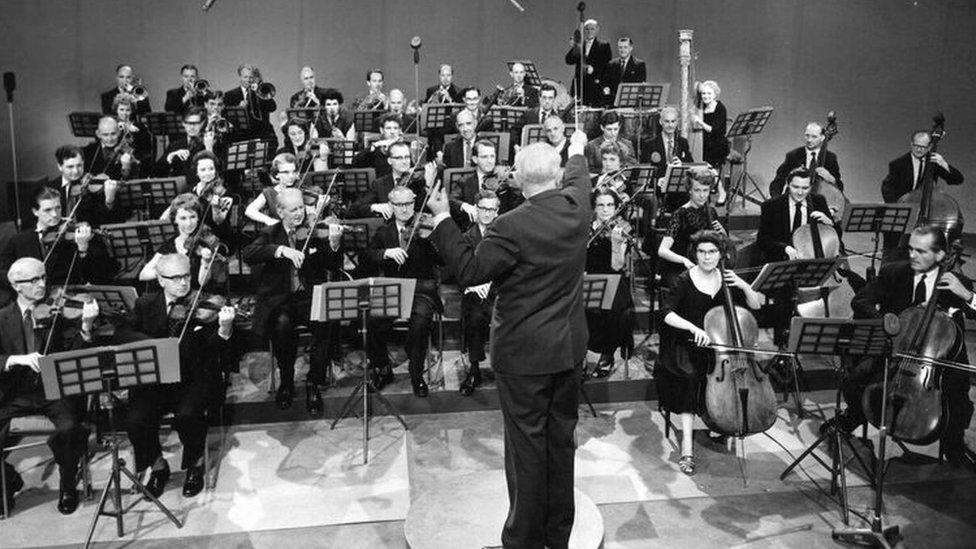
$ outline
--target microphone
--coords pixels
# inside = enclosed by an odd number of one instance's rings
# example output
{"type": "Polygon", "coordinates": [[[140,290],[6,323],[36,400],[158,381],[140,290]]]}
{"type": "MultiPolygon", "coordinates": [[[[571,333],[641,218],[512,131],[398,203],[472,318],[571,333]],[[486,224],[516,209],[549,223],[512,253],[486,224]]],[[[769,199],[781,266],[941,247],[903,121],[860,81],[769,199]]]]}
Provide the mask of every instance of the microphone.
{"type": "Polygon", "coordinates": [[[422,44],[421,36],[413,36],[410,42],[410,46],[413,50],[414,63],[417,64],[419,63],[419,50],[422,44]]]}
{"type": "Polygon", "coordinates": [[[900,331],[901,327],[899,317],[891,313],[886,313],[883,318],[884,329],[887,334],[892,337],[897,335],[900,331]]]}
{"type": "Polygon", "coordinates": [[[577,4],[577,9],[581,14],[585,11],[586,7],[586,6],[585,2],[581,1],[577,4]]]}
{"type": "Polygon", "coordinates": [[[3,85],[5,90],[8,103],[13,103],[13,93],[16,88],[15,73],[11,72],[5,72],[3,75],[3,85]]]}

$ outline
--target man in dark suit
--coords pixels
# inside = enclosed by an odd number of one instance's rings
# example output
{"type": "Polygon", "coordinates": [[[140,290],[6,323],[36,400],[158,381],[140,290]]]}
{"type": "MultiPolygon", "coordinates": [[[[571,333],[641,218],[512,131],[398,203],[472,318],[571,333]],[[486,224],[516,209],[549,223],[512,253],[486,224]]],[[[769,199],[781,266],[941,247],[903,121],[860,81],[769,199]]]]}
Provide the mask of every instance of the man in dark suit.
{"type": "Polygon", "coordinates": [[[246,108],[249,114],[251,127],[245,131],[237,131],[234,140],[264,139],[271,143],[269,149],[274,152],[278,146],[277,136],[271,124],[271,115],[277,108],[276,101],[272,98],[264,99],[257,97],[257,90],[259,83],[259,77],[255,75],[256,70],[253,66],[245,64],[239,66],[237,71],[240,81],[240,86],[224,93],[224,103],[228,106],[241,106],[246,108]]]}
{"type": "MultiPolygon", "coordinates": [[[[117,95],[121,93],[131,94],[136,83],[131,65],[118,65],[116,72],[117,87],[116,87],[101,94],[100,98],[102,113],[114,115],[113,103],[117,95]]],[[[148,96],[137,102],[135,112],[136,115],[142,115],[151,112],[148,96]]]]}
{"type": "Polygon", "coordinates": [[[576,425],[580,371],[586,354],[587,334],[582,298],[582,282],[592,209],[590,203],[591,186],[583,153],[586,134],[576,130],[571,139],[570,158],[561,182],[558,155],[548,144],[530,144],[515,157],[516,175],[527,200],[522,206],[496,219],[476,248],[465,242],[449,212],[450,204],[445,192],[436,188],[429,204],[436,224],[430,238],[461,286],[472,286],[492,281],[498,292],[492,320],[491,354],[505,426],[505,458],[510,508],[501,539],[505,546],[567,548],[574,515],[573,476],[574,443],[573,434],[576,425]]]}
{"type": "Polygon", "coordinates": [[[185,498],[197,495],[204,487],[204,448],[208,426],[205,412],[222,403],[225,389],[224,373],[238,369],[240,344],[234,334],[233,323],[237,312],[233,307],[225,306],[218,311],[216,322],[205,324],[192,317],[189,322],[177,313],[192,306],[190,259],[182,254],[173,253],[160,256],[157,262],[157,280],[162,290],[141,295],[133,309],[117,329],[114,337],[122,343],[151,338],[180,337],[179,351],[180,382],[143,386],[129,389],[128,436],[132,444],[137,474],[142,475],[148,468],[151,472],[145,487],[154,497],[161,497],[170,475],[169,466],[162,454],[159,435],[160,417],[169,412],[174,413],[173,424],[183,446],[181,469],[187,470],[182,491],[185,498]]]}
{"type": "MultiPolygon", "coordinates": [[[[642,141],[640,163],[649,163],[654,166],[659,180],[660,191],[664,192],[663,181],[668,165],[695,162],[689,147],[688,141],[677,133],[679,115],[676,108],[668,106],[661,109],[659,116],[661,130],[659,134],[652,139],[642,141]]],[[[662,206],[666,212],[673,212],[687,201],[687,192],[678,192],[668,194],[664,199],[662,206]]]]}
{"type": "MultiPolygon", "coordinates": [[[[976,318],[976,295],[972,290],[972,282],[960,274],[947,272],[937,281],[938,268],[948,252],[945,234],[937,227],[923,226],[912,231],[909,241],[909,260],[892,262],[883,266],[877,278],[859,290],[851,302],[855,318],[879,318],[888,313],[898,315],[911,306],[923,306],[930,301],[937,285],[940,291],[938,297],[938,309],[949,312],[959,329],[960,338],[965,331],[965,317],[976,318]]],[[[968,395],[970,384],[970,374],[953,368],[941,368],[941,386],[947,407],[944,428],[941,438],[941,448],[950,463],[974,469],[974,454],[965,444],[964,435],[972,416],[974,407],[968,395]]],[[[862,395],[867,384],[880,380],[881,366],[854,371],[843,390],[848,407],[838,419],[838,427],[850,432],[865,422],[862,405],[862,395]]],[[[969,364],[968,354],[964,340],[955,355],[945,358],[962,364],[969,364]]],[[[902,335],[912,332],[916,327],[901,324],[902,335]]],[[[889,400],[888,407],[898,405],[889,400]]]]}
{"type": "MultiPolygon", "coordinates": [[[[496,292],[492,289],[492,281],[483,284],[462,288],[461,315],[463,332],[469,363],[468,373],[460,385],[459,392],[464,396],[470,396],[478,386],[482,385],[482,373],[479,365],[486,357],[484,348],[489,332],[489,325],[496,292]]],[[[473,199],[477,207],[476,220],[464,234],[465,244],[475,250],[491,224],[498,217],[500,204],[498,196],[492,190],[480,190],[473,199]]]]}
{"type": "Polygon", "coordinates": [[[453,70],[451,65],[443,64],[439,70],[439,84],[426,89],[424,103],[462,103],[462,95],[460,89],[452,82],[453,76],[453,70]]]}
{"type": "Polygon", "coordinates": [[[511,66],[510,74],[514,82],[503,91],[499,101],[500,105],[507,106],[528,107],[530,108],[539,106],[539,89],[525,82],[526,71],[525,66],[521,63],[516,62],[511,66]]]}
{"type": "MultiPolygon", "coordinates": [[[[963,183],[963,174],[956,168],[950,165],[940,153],[935,152],[931,153],[932,136],[928,131],[920,130],[912,135],[910,151],[889,163],[889,170],[881,186],[883,198],[886,203],[895,203],[905,194],[921,186],[926,168],[930,169],[933,181],[941,180],[950,185],[959,185],[963,183]]],[[[884,238],[884,249],[887,254],[897,247],[901,237],[901,233],[885,233],[884,238]]]]}
{"type": "MultiPolygon", "coordinates": [[[[97,302],[84,305],[79,336],[71,342],[64,339],[64,317],[59,317],[53,328],[43,328],[37,324],[36,307],[47,295],[44,264],[38,259],[24,257],[14,262],[4,278],[15,290],[17,299],[0,309],[0,444],[7,438],[11,418],[42,413],[55,425],[55,433],[47,440],[60,472],[60,494],[57,507],[62,514],[72,514],[78,506],[77,476],[79,463],[87,449],[88,430],[81,424],[84,413],[84,399],[77,396],[58,400],[46,400],[41,383],[39,361],[43,354],[69,350],[90,341],[94,319],[98,312],[97,302]],[[50,347],[45,349],[49,329],[53,331],[50,347]]],[[[10,465],[3,461],[8,475],[8,493],[0,495],[7,498],[8,509],[13,505],[12,495],[24,485],[22,479],[10,465]]],[[[4,509],[0,505],[0,517],[4,509]]]]}
{"type": "Polygon", "coordinates": [[[391,116],[398,120],[404,133],[408,134],[417,132],[417,115],[405,112],[405,97],[403,93],[400,89],[394,89],[389,92],[388,110],[374,118],[372,130],[378,132],[384,120],[391,116]]]}
{"type": "MultiPolygon", "coordinates": [[[[25,257],[46,261],[48,281],[53,285],[76,284],[109,284],[119,268],[118,262],[110,257],[101,237],[95,234],[88,223],[79,223],[70,233],[66,232],[60,239],[56,237],[62,225],[60,192],[48,187],[40,187],[35,193],[32,201],[35,205],[32,211],[37,220],[34,228],[23,231],[11,237],[0,254],[0,273],[6,273],[17,259],[25,257]],[[72,279],[66,279],[70,269],[72,279]]],[[[8,292],[14,289],[4,283],[2,289],[8,292]]]]}
{"type": "Polygon", "coordinates": [[[356,130],[354,122],[354,115],[348,110],[343,107],[343,96],[339,91],[333,88],[327,88],[322,95],[324,110],[317,120],[315,127],[320,137],[346,139],[356,141],[356,130]]]}
{"type": "MultiPolygon", "coordinates": [[[[393,211],[393,218],[376,230],[365,255],[366,261],[377,268],[382,276],[417,279],[406,340],[406,350],[409,361],[408,369],[414,394],[422,398],[428,396],[429,388],[423,376],[435,312],[443,312],[443,306],[438,291],[438,256],[430,242],[411,232],[419,202],[410,187],[398,186],[389,192],[388,199],[393,211]]],[[[388,356],[387,343],[392,327],[392,320],[370,320],[369,329],[371,337],[367,351],[374,378],[374,385],[379,389],[393,381],[394,377],[388,356]]],[[[432,183],[435,172],[432,166],[425,173],[432,183]]]]}
{"type": "Polygon", "coordinates": [[[646,81],[646,65],[644,61],[632,56],[633,48],[633,43],[630,37],[620,37],[617,42],[618,57],[612,59],[606,67],[602,81],[604,86],[603,90],[606,106],[612,107],[620,83],[642,83],[646,81]]]}
{"type": "Polygon", "coordinates": [[[198,79],[198,71],[196,66],[189,64],[185,64],[180,68],[181,80],[181,86],[166,91],[166,96],[164,110],[170,112],[181,115],[187,111],[190,107],[197,106],[203,106],[203,96],[197,93],[195,86],[198,79]]]}
{"type": "Polygon", "coordinates": [[[508,169],[499,169],[496,164],[496,153],[494,145],[486,140],[479,140],[475,142],[474,153],[475,172],[457,182],[448,189],[451,205],[451,215],[459,227],[466,229],[478,220],[477,198],[483,191],[492,191],[500,202],[498,214],[507,212],[521,204],[524,199],[519,190],[509,184],[508,169]]]}
{"type": "Polygon", "coordinates": [[[550,115],[554,114],[558,115],[555,105],[555,101],[557,92],[555,87],[548,83],[543,83],[540,88],[539,93],[539,105],[528,109],[523,114],[520,127],[530,124],[543,124],[546,118],[550,115]]]}
{"type": "Polygon", "coordinates": [[[82,153],[85,163],[85,171],[96,176],[111,178],[115,180],[126,179],[136,179],[140,177],[142,168],[139,160],[131,153],[124,150],[121,138],[121,132],[118,120],[111,116],[104,116],[99,121],[94,141],[82,148],[82,153]]]}
{"type": "Polygon", "coordinates": [[[445,144],[439,159],[445,168],[455,168],[472,167],[474,144],[477,139],[476,126],[476,120],[469,110],[463,109],[455,115],[455,124],[459,134],[456,138],[445,144]]]}
{"type": "Polygon", "coordinates": [[[391,171],[391,167],[388,161],[388,148],[394,143],[402,140],[402,128],[398,119],[394,116],[385,115],[382,120],[381,127],[381,139],[371,143],[368,148],[354,155],[350,166],[354,168],[373,168],[377,177],[388,175],[391,171]]]}
{"type": "MultiPolygon", "coordinates": [[[[605,41],[600,40],[597,36],[599,29],[597,21],[589,18],[583,25],[583,68],[582,103],[587,106],[600,106],[604,103],[603,79],[607,66],[612,56],[610,45],[605,41]]],[[[570,93],[579,98],[580,83],[579,78],[580,52],[581,46],[578,27],[571,42],[571,46],[565,57],[566,65],[574,65],[573,82],[570,93]]]]}
{"type": "Polygon", "coordinates": [[[822,180],[835,185],[842,191],[843,186],[836,154],[824,148],[825,136],[823,126],[813,121],[806,126],[804,137],[804,146],[792,150],[787,153],[783,162],[778,168],[769,188],[771,197],[779,196],[787,182],[787,175],[796,168],[805,167],[812,172],[816,167],[816,173],[822,180]]]}
{"type": "Polygon", "coordinates": [[[74,221],[88,223],[95,227],[109,223],[120,223],[128,219],[130,213],[118,203],[116,198],[120,183],[114,179],[94,180],[85,193],[81,193],[84,170],[84,160],[82,150],[74,145],[64,145],[55,150],[55,157],[59,174],[52,178],[48,178],[44,185],[59,192],[61,196],[61,213],[67,216],[74,210],[74,221]]]}
{"type": "Polygon", "coordinates": [[[417,205],[418,209],[423,202],[426,192],[425,180],[422,173],[418,172],[411,173],[412,166],[409,143],[402,141],[392,143],[387,150],[389,164],[392,171],[374,180],[369,190],[354,197],[348,211],[348,215],[355,218],[362,218],[380,215],[386,220],[394,216],[394,209],[386,199],[393,187],[404,186],[409,187],[419,198],[417,205]]]}
{"type": "Polygon", "coordinates": [[[557,115],[553,114],[548,117],[544,123],[543,128],[545,136],[545,141],[550,145],[555,148],[560,157],[560,166],[565,167],[569,158],[569,152],[570,140],[566,137],[564,121],[557,115]]]}
{"type": "Polygon", "coordinates": [[[300,72],[300,79],[302,83],[302,89],[292,94],[289,101],[290,108],[316,108],[324,106],[325,93],[326,89],[316,85],[315,74],[314,70],[309,66],[304,66],[300,72]]]}
{"type": "MultiPolygon", "coordinates": [[[[340,226],[330,226],[327,240],[314,236],[303,253],[304,241],[298,240],[295,230],[304,224],[306,215],[302,192],[296,188],[288,188],[278,193],[276,207],[280,223],[264,228],[242,252],[243,260],[255,269],[254,278],[257,288],[257,304],[253,318],[253,332],[263,341],[270,336],[281,380],[275,401],[281,410],[291,407],[294,390],[294,364],[297,357],[298,335],[294,327],[309,320],[312,288],[317,284],[327,281],[342,269],[342,254],[340,250],[342,230],[340,226]]],[[[330,323],[316,322],[312,324],[312,346],[310,350],[310,369],[306,380],[307,396],[306,405],[310,416],[317,417],[322,414],[322,400],[318,386],[326,383],[328,351],[334,326],[330,323]]]]}

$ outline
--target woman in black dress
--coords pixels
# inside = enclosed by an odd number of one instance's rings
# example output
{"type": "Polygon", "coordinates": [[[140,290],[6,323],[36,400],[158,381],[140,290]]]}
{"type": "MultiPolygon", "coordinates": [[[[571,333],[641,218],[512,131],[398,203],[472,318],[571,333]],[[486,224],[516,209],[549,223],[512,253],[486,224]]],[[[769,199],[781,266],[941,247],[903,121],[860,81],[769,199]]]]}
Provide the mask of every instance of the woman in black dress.
{"type": "MultiPolygon", "coordinates": [[[[716,81],[708,80],[699,85],[699,91],[703,104],[701,116],[694,116],[695,126],[703,130],[703,159],[719,173],[727,158],[730,148],[726,135],[727,131],[727,111],[724,105],[717,99],[721,91],[716,81]]],[[[717,206],[723,206],[726,201],[726,191],[723,181],[718,181],[717,206]]]]}
{"type": "MultiPolygon", "coordinates": [[[[693,454],[693,430],[694,416],[701,414],[705,379],[714,357],[714,351],[707,348],[711,340],[703,328],[705,315],[712,308],[723,304],[722,286],[723,280],[719,266],[720,255],[727,251],[727,239],[724,234],[714,231],[701,231],[692,235],[691,242],[697,264],[676,277],[672,290],[662,304],[664,323],[661,330],[661,355],[654,372],[660,407],[664,411],[680,414],[680,428],[682,432],[680,470],[689,475],[694,473],[696,463],[693,454]]],[[[761,296],[731,270],[726,270],[724,280],[731,288],[733,299],[737,305],[746,305],[753,310],[761,306],[761,296]]]]}
{"type": "Polygon", "coordinates": [[[329,149],[325,141],[321,141],[316,149],[311,149],[309,142],[311,137],[309,131],[309,123],[301,118],[293,117],[284,124],[281,129],[285,138],[283,146],[276,150],[276,155],[288,153],[299,159],[298,173],[302,175],[311,171],[323,171],[328,169],[328,159],[329,149]]]}
{"type": "Polygon", "coordinates": [[[710,190],[715,178],[708,169],[699,169],[686,172],[684,183],[689,196],[689,201],[674,212],[667,230],[658,247],[658,268],[664,290],[672,287],[675,278],[681,273],[694,266],[696,258],[689,247],[691,236],[699,231],[706,230],[713,230],[723,233],[727,232],[719,222],[715,209],[709,204],[710,190]],[[709,208],[712,224],[708,225],[705,208],[709,208]]]}
{"type": "MultiPolygon", "coordinates": [[[[611,310],[585,310],[589,331],[589,349],[600,354],[600,359],[592,373],[593,377],[607,377],[612,371],[614,353],[619,346],[623,360],[629,358],[633,350],[634,305],[626,272],[630,224],[619,218],[609,230],[604,230],[592,242],[587,249],[586,274],[617,274],[621,275],[611,310]]],[[[610,219],[621,203],[619,194],[604,185],[593,193],[593,207],[595,215],[591,230],[598,230],[604,222],[610,219]]]]}

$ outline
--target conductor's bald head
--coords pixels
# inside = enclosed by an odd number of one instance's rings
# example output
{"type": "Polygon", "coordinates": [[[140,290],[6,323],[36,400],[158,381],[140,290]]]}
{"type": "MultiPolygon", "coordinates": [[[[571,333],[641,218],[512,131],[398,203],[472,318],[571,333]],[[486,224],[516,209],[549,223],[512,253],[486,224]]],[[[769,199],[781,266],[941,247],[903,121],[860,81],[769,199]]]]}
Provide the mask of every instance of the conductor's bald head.
{"type": "Polygon", "coordinates": [[[523,195],[527,198],[545,190],[556,188],[561,172],[560,166],[561,160],[559,153],[555,148],[547,143],[537,142],[523,148],[515,157],[516,180],[522,189],[523,195]]]}

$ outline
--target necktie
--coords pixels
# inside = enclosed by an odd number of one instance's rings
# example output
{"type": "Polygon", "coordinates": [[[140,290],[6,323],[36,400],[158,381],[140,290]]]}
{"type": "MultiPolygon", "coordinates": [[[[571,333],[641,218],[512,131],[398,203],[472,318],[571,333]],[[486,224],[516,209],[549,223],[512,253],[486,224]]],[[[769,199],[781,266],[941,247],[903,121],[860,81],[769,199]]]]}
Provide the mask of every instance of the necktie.
{"type": "Polygon", "coordinates": [[[42,258],[46,257],[47,253],[47,249],[48,247],[44,239],[46,233],[42,230],[37,230],[38,240],[42,258]]]}
{"type": "Polygon", "coordinates": [[[173,312],[177,305],[182,305],[182,300],[175,300],[170,302],[167,317],[167,337],[178,337],[180,334],[185,320],[174,316],[173,312]]]}
{"type": "Polygon", "coordinates": [[[547,117],[548,119],[549,114],[547,111],[540,111],[540,124],[544,124],[544,123],[547,117]]]}
{"type": "Polygon", "coordinates": [[[923,305],[926,301],[926,286],[925,282],[926,278],[926,274],[919,278],[919,282],[916,284],[914,292],[913,305],[923,305]]]}
{"type": "Polygon", "coordinates": [[[627,61],[629,60],[625,59],[621,62],[620,78],[623,79],[626,69],[627,61]]]}
{"type": "Polygon", "coordinates": [[[28,354],[36,352],[36,345],[34,325],[31,309],[27,309],[24,314],[23,319],[23,330],[26,350],[28,354]]]}
{"type": "Polygon", "coordinates": [[[405,226],[399,230],[399,243],[401,248],[405,249],[407,248],[408,230],[405,226]]]}
{"type": "Polygon", "coordinates": [[[913,188],[918,188],[918,187],[922,180],[925,168],[925,164],[924,159],[919,159],[918,164],[918,173],[916,178],[915,183],[913,188]]]}
{"type": "Polygon", "coordinates": [[[801,225],[803,220],[802,209],[802,203],[796,203],[795,208],[794,218],[792,224],[792,231],[795,231],[801,225]]]}
{"type": "Polygon", "coordinates": [[[815,152],[811,151],[809,157],[808,164],[807,166],[808,170],[814,170],[816,166],[816,160],[817,156],[815,152]]]}
{"type": "Polygon", "coordinates": [[[466,167],[470,165],[471,161],[471,146],[469,141],[465,140],[463,147],[464,147],[463,152],[463,165],[466,167]]]}
{"type": "Polygon", "coordinates": [[[673,141],[673,137],[668,137],[666,140],[666,159],[668,163],[672,162],[674,145],[673,141]]]}
{"type": "MultiPolygon", "coordinates": [[[[289,260],[289,265],[291,274],[290,279],[290,288],[291,292],[296,292],[300,290],[302,285],[299,276],[298,271],[289,260]]],[[[298,249],[294,231],[288,232],[288,233],[289,248],[298,249]]]]}

